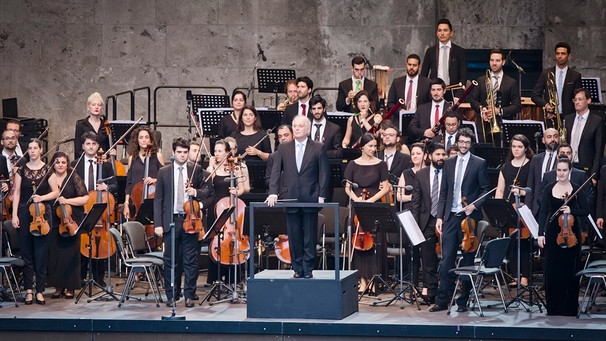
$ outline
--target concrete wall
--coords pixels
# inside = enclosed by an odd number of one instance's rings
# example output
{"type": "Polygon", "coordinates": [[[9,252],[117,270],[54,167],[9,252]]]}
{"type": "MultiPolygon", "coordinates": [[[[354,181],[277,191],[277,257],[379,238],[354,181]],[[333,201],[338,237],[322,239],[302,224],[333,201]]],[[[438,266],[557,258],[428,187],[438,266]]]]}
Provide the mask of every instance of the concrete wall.
{"type": "MultiPolygon", "coordinates": [[[[455,27],[454,42],[468,48],[504,48],[545,49],[545,63],[551,64],[553,45],[560,40],[567,40],[574,46],[574,66],[584,74],[605,76],[604,53],[605,10],[602,1],[580,1],[580,5],[562,1],[526,0],[514,1],[496,0],[489,2],[481,0],[366,0],[358,1],[340,0],[292,1],[276,0],[64,0],[52,1],[30,0],[0,0],[0,98],[17,97],[20,116],[45,118],[49,120],[51,143],[73,133],[75,120],[86,116],[85,101],[90,92],[99,91],[105,96],[143,86],[178,85],[215,85],[225,87],[230,94],[235,87],[246,87],[251,81],[253,68],[257,60],[257,43],[262,45],[268,60],[257,65],[261,68],[294,68],[298,75],[310,75],[317,87],[333,87],[350,75],[350,61],[354,53],[363,53],[374,64],[388,65],[395,69],[390,78],[402,75],[405,56],[410,53],[424,54],[425,49],[435,43],[435,18],[448,17],[455,27]]],[[[158,111],[160,124],[186,124],[184,89],[159,91],[158,111]]],[[[164,128],[165,150],[173,136],[187,134],[183,128],[164,128]]],[[[129,100],[120,98],[119,118],[126,119],[129,100]]],[[[137,95],[137,114],[147,113],[144,97],[137,95]]],[[[269,104],[269,94],[256,95],[256,105],[269,104]]]]}

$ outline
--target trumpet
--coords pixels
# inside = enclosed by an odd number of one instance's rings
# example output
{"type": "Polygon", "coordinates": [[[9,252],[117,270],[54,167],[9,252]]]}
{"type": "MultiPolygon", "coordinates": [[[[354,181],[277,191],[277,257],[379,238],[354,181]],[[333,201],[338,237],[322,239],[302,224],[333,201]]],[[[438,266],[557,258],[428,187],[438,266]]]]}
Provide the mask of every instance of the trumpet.
{"type": "Polygon", "coordinates": [[[464,85],[460,82],[458,83],[446,86],[445,89],[446,91],[453,90],[458,90],[460,89],[465,90],[465,85],[464,85]]]}
{"type": "MultiPolygon", "coordinates": [[[[493,144],[494,146],[494,134],[502,132],[497,119],[496,101],[495,94],[492,90],[492,86],[490,74],[490,70],[487,69],[485,76],[485,86],[487,95],[486,102],[488,108],[489,106],[491,113],[490,131],[492,138],[493,144]]],[[[484,120],[482,117],[482,129],[483,133],[484,141],[486,141],[486,133],[484,125],[484,120]]]]}
{"type": "MultiPolygon", "coordinates": [[[[555,82],[555,74],[550,71],[547,78],[547,89],[549,100],[549,105],[553,108],[553,112],[556,118],[557,123],[557,127],[552,117],[551,121],[551,126],[559,131],[560,139],[561,142],[566,142],[566,130],[562,122],[558,107],[559,107],[559,99],[555,82]]],[[[547,121],[548,112],[544,109],[544,116],[545,124],[547,127],[547,121]]]]}

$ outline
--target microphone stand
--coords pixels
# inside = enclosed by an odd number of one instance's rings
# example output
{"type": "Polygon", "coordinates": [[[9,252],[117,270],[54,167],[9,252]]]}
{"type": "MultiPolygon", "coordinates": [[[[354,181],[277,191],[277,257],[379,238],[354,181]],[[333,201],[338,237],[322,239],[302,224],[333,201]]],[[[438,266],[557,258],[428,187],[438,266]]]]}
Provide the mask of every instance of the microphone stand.
{"type": "Polygon", "coordinates": [[[252,77],[251,82],[248,89],[247,94],[247,98],[251,98],[251,104],[254,108],[255,107],[255,103],[254,96],[251,97],[251,95],[254,89],[255,75],[259,62],[260,64],[261,58],[261,54],[258,54],[257,56],[257,60],[252,71],[252,77]]]}
{"type": "Polygon", "coordinates": [[[517,69],[518,73],[518,83],[520,98],[522,95],[522,84],[521,86],[522,80],[522,73],[526,73],[524,69],[519,65],[516,63],[514,59],[509,56],[511,54],[511,50],[507,58],[507,60],[508,58],[517,69]]]}
{"type": "MultiPolygon", "coordinates": [[[[345,253],[348,259],[347,264],[347,270],[351,270],[352,256],[352,227],[353,221],[352,198],[351,193],[348,197],[348,208],[347,231],[347,239],[345,244],[344,242],[345,253]]],[[[344,179],[345,182],[350,184],[350,191],[354,191],[353,190],[352,182],[346,179],[344,179]]],[[[345,270],[346,263],[343,261],[342,270],[345,270]]]]}

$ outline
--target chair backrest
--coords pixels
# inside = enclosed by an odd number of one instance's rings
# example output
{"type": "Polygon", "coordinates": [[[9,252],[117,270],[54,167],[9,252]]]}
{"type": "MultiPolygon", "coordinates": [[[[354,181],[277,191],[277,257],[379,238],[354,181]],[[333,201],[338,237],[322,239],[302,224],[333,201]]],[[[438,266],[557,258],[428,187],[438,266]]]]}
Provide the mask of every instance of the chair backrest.
{"type": "Polygon", "coordinates": [[[17,231],[13,226],[11,221],[9,220],[3,222],[3,243],[6,242],[6,249],[7,253],[4,255],[7,257],[16,257],[20,255],[20,244],[18,235],[17,231]]]}
{"type": "Polygon", "coordinates": [[[322,241],[322,232],[325,227],[325,217],[323,214],[319,213],[318,216],[318,232],[317,237],[318,235],[318,240],[322,241]]]}
{"type": "Polygon", "coordinates": [[[112,227],[109,230],[115,242],[117,250],[121,258],[124,263],[128,263],[128,262],[125,251],[125,247],[123,242],[121,233],[117,229],[112,227]]]}
{"type": "Polygon", "coordinates": [[[479,242],[479,246],[476,255],[477,258],[481,253],[482,248],[486,233],[486,231],[489,227],[489,223],[488,222],[484,220],[480,220],[478,223],[476,230],[477,230],[477,234],[479,242]]]}
{"type": "Polygon", "coordinates": [[[142,251],[149,252],[146,241],[146,235],[145,228],[140,222],[134,221],[123,222],[122,227],[123,231],[126,235],[128,241],[132,252],[135,253],[142,251]]]}
{"type": "Polygon", "coordinates": [[[487,243],[485,248],[482,254],[482,262],[486,268],[496,268],[501,266],[506,255],[507,250],[510,238],[506,237],[491,240],[487,243]]]}

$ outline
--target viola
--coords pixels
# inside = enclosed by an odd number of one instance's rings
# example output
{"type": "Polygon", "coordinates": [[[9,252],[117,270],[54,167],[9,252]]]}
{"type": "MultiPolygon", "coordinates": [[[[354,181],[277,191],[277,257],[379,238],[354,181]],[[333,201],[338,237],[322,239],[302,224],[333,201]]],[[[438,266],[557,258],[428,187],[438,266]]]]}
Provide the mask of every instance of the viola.
{"type": "MultiPolygon", "coordinates": [[[[479,241],[475,234],[475,229],[477,225],[475,220],[469,216],[465,216],[467,217],[461,222],[461,228],[463,232],[463,239],[461,244],[461,248],[463,252],[474,252],[478,249],[479,245],[479,241]]],[[[462,203],[465,208],[467,206],[466,197],[462,197],[462,203]]]]}
{"type": "Polygon", "coordinates": [[[75,236],[78,229],[78,225],[72,218],[72,209],[71,205],[67,204],[61,204],[56,208],[56,212],[60,219],[59,230],[59,234],[63,237],[75,236]]]}
{"type": "Polygon", "coordinates": [[[197,200],[194,200],[191,195],[188,200],[184,203],[184,212],[187,214],[183,222],[183,228],[186,233],[193,234],[197,233],[203,236],[205,232],[202,220],[203,216],[203,213],[197,200]]]}
{"type": "MultiPolygon", "coordinates": [[[[374,240],[373,236],[370,232],[366,231],[362,231],[360,228],[360,224],[357,215],[354,218],[354,223],[356,226],[356,230],[352,238],[352,242],[353,248],[362,251],[366,251],[371,250],[374,244],[374,240]]],[[[364,200],[368,200],[369,196],[369,192],[364,188],[361,193],[364,200]]]]}
{"type": "MultiPolygon", "coordinates": [[[[558,224],[560,228],[556,241],[558,245],[562,248],[569,248],[573,247],[577,245],[578,241],[576,236],[572,230],[572,226],[574,225],[574,218],[572,214],[568,213],[562,213],[558,218],[558,224]]],[[[568,193],[566,193],[563,200],[567,201],[568,197],[568,193]]]]}
{"type": "MultiPolygon", "coordinates": [[[[50,226],[48,222],[44,217],[45,213],[45,205],[41,202],[36,203],[34,202],[29,205],[29,211],[32,218],[30,225],[30,233],[35,236],[43,236],[48,234],[50,230],[50,226]]],[[[37,189],[35,182],[32,182],[32,189],[35,194],[37,189]]]]}

